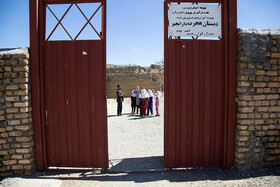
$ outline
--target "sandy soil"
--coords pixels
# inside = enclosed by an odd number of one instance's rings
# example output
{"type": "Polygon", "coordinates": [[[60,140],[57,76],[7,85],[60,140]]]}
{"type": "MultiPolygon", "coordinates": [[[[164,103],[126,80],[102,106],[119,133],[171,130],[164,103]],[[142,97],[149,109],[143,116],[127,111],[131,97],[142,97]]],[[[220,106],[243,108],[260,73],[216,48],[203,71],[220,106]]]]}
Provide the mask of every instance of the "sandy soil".
{"type": "Polygon", "coordinates": [[[109,154],[110,163],[111,169],[124,170],[138,170],[159,168],[163,167],[163,109],[163,97],[161,97],[160,104],[160,117],[155,117],[155,107],[154,110],[154,115],[150,116],[146,118],[140,118],[139,114],[131,115],[130,99],[126,97],[123,103],[123,116],[116,116],[117,110],[117,103],[115,99],[108,99],[108,132],[109,154]]]}
{"type": "MultiPolygon", "coordinates": [[[[280,186],[280,167],[276,168],[263,168],[246,170],[246,171],[232,169],[230,170],[207,170],[176,172],[144,173],[105,173],[83,172],[48,172],[44,173],[38,172],[31,176],[18,176],[5,178],[0,182],[0,186],[25,187],[35,187],[39,186],[48,187],[86,186],[153,186],[208,186],[212,187],[223,186],[280,186]]],[[[109,98],[108,103],[108,109],[109,153],[111,171],[122,171],[162,169],[163,165],[163,101],[161,101],[160,113],[162,117],[151,117],[142,119],[137,115],[130,115],[130,103],[129,99],[125,99],[122,116],[116,116],[116,112],[117,104],[115,100],[109,98]]]]}
{"type": "Polygon", "coordinates": [[[206,187],[229,186],[236,186],[245,187],[249,186],[253,187],[257,186],[270,187],[278,187],[280,183],[280,168],[260,168],[258,169],[252,169],[245,171],[230,170],[224,171],[219,170],[215,171],[201,171],[179,172],[153,173],[147,173],[109,174],[105,173],[97,174],[90,172],[65,173],[51,172],[47,172],[44,175],[39,172],[30,177],[22,176],[10,178],[7,178],[0,182],[0,186],[23,187],[53,187],[84,186],[111,186],[118,187],[141,186],[152,186],[150,187],[159,186],[157,187],[166,186],[174,186],[178,187],[185,186],[206,187]]]}

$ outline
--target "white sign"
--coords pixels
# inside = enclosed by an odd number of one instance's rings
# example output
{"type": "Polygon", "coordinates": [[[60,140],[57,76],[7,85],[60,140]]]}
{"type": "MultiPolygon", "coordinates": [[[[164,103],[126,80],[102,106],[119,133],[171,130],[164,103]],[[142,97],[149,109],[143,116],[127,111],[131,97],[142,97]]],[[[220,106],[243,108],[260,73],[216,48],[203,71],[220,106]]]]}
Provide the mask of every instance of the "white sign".
{"type": "Polygon", "coordinates": [[[175,36],[200,37],[221,37],[221,5],[199,5],[193,4],[195,5],[187,4],[171,4],[169,8],[169,36],[175,36]]]}

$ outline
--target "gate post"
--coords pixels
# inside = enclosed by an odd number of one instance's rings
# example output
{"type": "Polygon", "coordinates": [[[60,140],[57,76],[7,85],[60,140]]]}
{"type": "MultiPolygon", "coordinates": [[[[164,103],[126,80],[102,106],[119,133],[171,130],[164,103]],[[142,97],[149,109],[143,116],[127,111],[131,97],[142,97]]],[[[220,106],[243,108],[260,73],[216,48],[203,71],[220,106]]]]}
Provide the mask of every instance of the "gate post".
{"type": "Polygon", "coordinates": [[[34,133],[35,160],[36,168],[36,170],[41,171],[45,170],[44,169],[43,162],[43,151],[42,136],[41,117],[40,112],[41,114],[40,97],[40,84],[39,61],[39,51],[40,47],[39,38],[39,0],[29,0],[29,5],[30,27],[30,56],[31,74],[32,84],[31,82],[32,98],[32,117],[34,133]]]}
{"type": "Polygon", "coordinates": [[[237,78],[236,70],[237,62],[237,1],[235,0],[228,0],[229,10],[228,8],[229,20],[229,83],[228,110],[228,124],[227,151],[227,159],[226,163],[225,168],[229,168],[234,165],[235,153],[235,141],[236,119],[236,103],[235,98],[236,100],[237,78]]]}

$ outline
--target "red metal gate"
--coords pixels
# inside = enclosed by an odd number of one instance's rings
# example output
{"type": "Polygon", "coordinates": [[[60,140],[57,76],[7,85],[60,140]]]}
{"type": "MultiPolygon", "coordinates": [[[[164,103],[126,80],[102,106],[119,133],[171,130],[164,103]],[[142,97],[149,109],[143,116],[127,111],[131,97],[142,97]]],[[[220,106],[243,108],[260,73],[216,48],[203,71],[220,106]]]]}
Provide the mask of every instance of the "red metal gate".
{"type": "Polygon", "coordinates": [[[192,3],[221,3],[222,9],[222,39],[218,40],[210,40],[184,39],[177,37],[168,37],[168,8],[170,3],[189,2],[187,1],[169,0],[165,0],[165,85],[165,95],[164,144],[165,168],[184,167],[219,167],[225,168],[233,165],[234,155],[234,130],[235,124],[233,116],[235,115],[235,88],[235,77],[236,49],[236,11],[236,2],[227,0],[214,0],[190,1],[192,3]]]}
{"type": "MultiPolygon", "coordinates": [[[[106,0],[30,0],[30,41],[32,76],[32,100],[34,131],[36,164],[37,170],[45,170],[52,166],[108,167],[106,103],[105,99],[106,91],[106,0]],[[78,3],[87,3],[90,2],[98,2],[102,4],[102,32],[98,35],[102,38],[97,41],[76,41],[76,37],[70,37],[72,41],[48,41],[45,30],[45,13],[47,4],[78,3]]],[[[235,116],[236,58],[236,0],[200,0],[201,3],[222,3],[223,30],[222,41],[212,41],[173,39],[168,38],[168,4],[172,2],[185,2],[180,0],[165,0],[165,33],[164,37],[165,43],[165,138],[165,167],[229,167],[234,164],[235,116]]],[[[59,26],[62,19],[57,18],[59,26]]],[[[86,17],[88,23],[90,18],[86,17]]],[[[194,0],[190,2],[199,2],[194,0]]]]}
{"type": "MultiPolygon", "coordinates": [[[[36,163],[38,170],[47,169],[51,167],[75,167],[108,168],[108,156],[106,90],[106,0],[73,0],[69,1],[63,0],[45,0],[39,2],[39,44],[40,48],[39,59],[41,66],[40,70],[41,90],[41,122],[42,142],[36,142],[36,146],[43,146],[43,155],[37,152],[36,159],[36,163]],[[84,26],[80,28],[80,32],[71,35],[67,27],[64,26],[63,20],[73,7],[78,11],[85,21],[84,26]],[[93,39],[78,39],[88,25],[98,37],[93,39]],[[84,13],[81,7],[84,3],[93,3],[98,5],[89,16],[84,13]],[[52,40],[52,35],[55,34],[58,27],[62,28],[70,39],[58,39],[52,40]],[[95,27],[91,20],[99,11],[103,13],[100,13],[102,18],[100,32],[95,27]],[[46,15],[47,11],[57,22],[49,33],[45,31],[48,25],[46,15]],[[58,17],[52,7],[59,4],[68,7],[62,16],[58,17]]],[[[35,134],[39,126],[34,124],[35,134]]],[[[39,139],[37,133],[35,139],[39,139]]]]}

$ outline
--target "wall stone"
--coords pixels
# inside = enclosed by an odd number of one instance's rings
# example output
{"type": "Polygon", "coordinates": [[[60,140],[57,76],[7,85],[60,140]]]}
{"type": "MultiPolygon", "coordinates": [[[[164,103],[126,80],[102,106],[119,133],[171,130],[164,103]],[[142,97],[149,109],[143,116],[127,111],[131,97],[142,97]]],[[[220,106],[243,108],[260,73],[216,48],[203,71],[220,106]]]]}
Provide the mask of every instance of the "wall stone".
{"type": "Polygon", "coordinates": [[[21,48],[23,49],[9,50],[4,50],[0,51],[0,177],[16,174],[23,174],[30,175],[35,171],[34,158],[34,150],[33,133],[31,100],[30,79],[29,53],[27,48],[21,48]]]}
{"type": "Polygon", "coordinates": [[[259,167],[280,166],[280,30],[266,30],[244,29],[240,29],[238,36],[238,55],[237,78],[237,119],[235,165],[238,169],[242,169],[259,167]]]}

